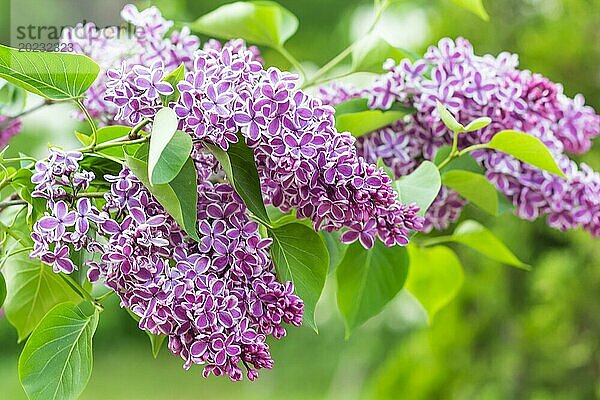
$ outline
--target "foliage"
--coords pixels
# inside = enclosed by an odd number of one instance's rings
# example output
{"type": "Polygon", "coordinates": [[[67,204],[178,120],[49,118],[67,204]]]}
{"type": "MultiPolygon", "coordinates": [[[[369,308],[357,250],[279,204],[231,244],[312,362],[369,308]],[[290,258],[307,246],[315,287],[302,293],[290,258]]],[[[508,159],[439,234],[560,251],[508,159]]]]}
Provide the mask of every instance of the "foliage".
{"type": "MultiPolygon", "coordinates": [[[[500,216],[507,204],[485,174],[473,151],[498,152],[557,176],[566,177],[544,142],[526,133],[510,130],[497,131],[489,142],[459,147],[460,137],[487,127],[494,119],[483,116],[462,124],[439,102],[436,115],[453,134],[453,145],[440,148],[434,158],[420,162],[409,175],[398,176],[383,163],[369,164],[364,180],[353,169],[347,178],[357,189],[362,185],[389,188],[397,200],[388,206],[414,216],[401,223],[409,234],[389,243],[379,231],[379,241],[365,232],[383,228],[360,221],[346,227],[315,218],[303,207],[282,206],[269,184],[264,182],[265,155],[279,150],[267,146],[245,128],[235,131],[225,143],[204,136],[192,135],[182,126],[176,105],[186,104],[179,88],[200,76],[182,61],[160,77],[172,90],[157,93],[149,107],[155,111],[131,126],[98,126],[103,120],[92,118],[82,99],[101,69],[86,56],[60,53],[24,53],[0,46],[0,76],[10,82],[0,90],[0,113],[14,115],[26,91],[53,101],[71,101],[81,108],[91,133],[75,132],[84,147],[72,153],[53,150],[48,158],[69,170],[69,156],[79,159],[76,169],[66,173],[66,194],[54,194],[35,179],[43,166],[35,169],[32,157],[3,158],[1,187],[15,190],[4,194],[1,212],[15,205],[25,205],[22,215],[1,225],[2,258],[0,280],[0,303],[21,341],[29,336],[19,360],[19,377],[29,398],[78,398],[92,374],[92,339],[106,298],[113,292],[98,297],[84,275],[92,276],[100,260],[93,258],[91,249],[125,233],[134,220],[142,226],[139,238],[159,225],[171,224],[184,230],[170,237],[148,237],[160,253],[174,247],[166,267],[172,275],[181,261],[176,254],[183,242],[201,249],[222,246],[224,269],[241,268],[236,273],[253,276],[252,264],[227,245],[218,235],[234,240],[244,231],[261,232],[251,245],[269,252],[248,255],[262,260],[273,269],[278,293],[285,292],[279,300],[261,287],[251,294],[260,298],[247,305],[253,315],[269,314],[274,324],[267,333],[279,338],[285,334],[282,323],[299,325],[297,294],[304,323],[317,330],[316,310],[330,272],[334,270],[338,308],[344,320],[346,338],[366,322],[372,323],[390,308],[386,306],[409,292],[425,311],[429,322],[436,330],[437,316],[460,292],[467,270],[452,249],[441,243],[456,243],[470,248],[496,261],[523,269],[529,268],[490,230],[476,220],[465,220],[446,236],[422,232],[422,218],[440,193],[442,184],[492,216],[500,216]],[[121,174],[129,168],[135,180],[167,215],[161,218],[141,204],[129,203],[114,216],[114,192],[125,184],[121,174]],[[232,188],[234,209],[217,202],[202,212],[200,195],[222,185],[232,188]],[[240,209],[248,213],[248,221],[218,231],[212,212],[226,217],[240,209]],[[89,235],[83,252],[72,235],[89,235]],[[75,183],[75,176],[95,172],[81,184],[75,183]],[[42,235],[55,235],[48,245],[42,235]]],[[[285,45],[298,29],[299,21],[292,13],[273,1],[230,3],[195,20],[191,29],[210,36],[228,39],[238,38],[279,51],[305,79],[303,85],[310,86],[331,78],[329,63],[310,78],[285,45]]],[[[355,98],[335,106],[335,129],[358,138],[400,122],[417,110],[397,101],[384,110],[374,108],[367,99],[355,98]]],[[[371,31],[350,47],[335,64],[350,55],[350,73],[379,71],[386,58],[416,60],[410,52],[394,47],[371,31]]],[[[204,373],[227,374],[233,381],[243,378],[235,357],[250,350],[219,336],[210,345],[216,356],[228,361],[202,359],[207,342],[188,343],[188,363],[210,363],[204,373]]],[[[390,356],[373,378],[373,396],[388,397],[399,376],[412,373],[399,367],[410,357],[401,351],[390,356]]],[[[307,177],[297,174],[298,181],[287,177],[282,185],[297,186],[298,197],[306,197],[309,183],[331,166],[330,154],[305,153],[322,169],[307,177]]],[[[134,304],[124,304],[141,329],[148,333],[155,358],[166,338],[134,304]]],[[[228,313],[231,304],[218,311],[208,310],[203,316],[228,326],[243,323],[228,313]]],[[[421,333],[408,343],[426,353],[417,355],[440,370],[421,333]]],[[[456,5],[468,9],[485,20],[490,19],[480,1],[455,1],[456,5]]],[[[199,280],[212,278],[200,263],[203,254],[196,254],[193,272],[199,280]]],[[[302,153],[302,143],[282,136],[286,152],[302,153]]],[[[438,375],[414,390],[427,397],[426,387],[436,387],[444,378],[438,375]]],[[[375,2],[376,21],[394,3],[386,0],[375,2]]],[[[309,109],[298,111],[298,120],[281,122],[293,132],[309,109]]],[[[249,380],[255,380],[262,365],[251,368],[244,362],[249,380]]],[[[183,289],[173,285],[170,296],[181,296],[183,289]]],[[[224,100],[209,96],[215,110],[224,100]]],[[[214,85],[217,96],[231,89],[214,85]]],[[[245,332],[251,337],[259,327],[249,327],[245,332]]],[[[332,204],[327,212],[343,214],[332,204]]],[[[217,122],[207,130],[223,128],[217,122]]],[[[210,285],[214,295],[222,289],[210,285]]],[[[168,334],[176,344],[179,336],[168,334]]],[[[270,80],[278,81],[271,69],[270,80]]]]}

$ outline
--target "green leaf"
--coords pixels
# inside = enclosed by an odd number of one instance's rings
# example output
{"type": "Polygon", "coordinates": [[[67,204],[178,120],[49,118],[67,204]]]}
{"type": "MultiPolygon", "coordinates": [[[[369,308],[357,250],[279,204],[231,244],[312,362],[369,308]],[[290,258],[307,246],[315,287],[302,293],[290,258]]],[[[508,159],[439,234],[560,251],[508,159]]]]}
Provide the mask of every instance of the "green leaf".
{"type": "Polygon", "coordinates": [[[297,294],[304,302],[304,321],[317,332],[317,328],[314,319],[314,311],[324,286],[329,264],[329,257],[327,249],[320,236],[312,229],[300,223],[292,223],[267,230],[273,241],[271,248],[271,253],[280,281],[292,281],[297,294]]]}
{"type": "Polygon", "coordinates": [[[9,82],[30,92],[52,100],[64,100],[82,96],[95,80],[100,70],[99,66],[87,56],[69,53],[31,52],[23,51],[0,45],[0,76],[9,82]]]}
{"type": "MultiPolygon", "coordinates": [[[[151,179],[153,185],[158,184],[164,184],[168,183],[175,178],[189,157],[193,146],[190,135],[182,131],[178,130],[165,147],[160,155],[158,160],[153,170],[153,174],[151,179]]],[[[152,152],[152,141],[151,139],[150,148],[152,152]]]]}
{"type": "Polygon", "coordinates": [[[397,62],[408,57],[405,52],[391,45],[377,34],[372,33],[366,36],[356,43],[352,51],[352,72],[368,72],[383,73],[383,65],[386,60],[390,58],[397,62]]]}
{"type": "MultiPolygon", "coordinates": [[[[46,210],[46,199],[31,196],[35,186],[31,181],[31,178],[33,174],[31,170],[26,168],[21,168],[16,173],[12,180],[12,185],[22,199],[29,203],[27,209],[26,220],[23,221],[22,228],[27,228],[27,225],[32,226],[35,221],[37,221],[46,210]]],[[[22,229],[13,232],[22,235],[20,242],[27,247],[31,241],[31,233],[29,229],[22,229]]]]}
{"type": "Polygon", "coordinates": [[[160,97],[164,106],[168,106],[171,102],[175,102],[180,98],[180,93],[177,87],[177,83],[185,79],[185,66],[182,62],[175,70],[171,71],[168,75],[164,77],[163,81],[171,84],[174,90],[172,94],[168,95],[160,95],[160,97]]]}
{"type": "Polygon", "coordinates": [[[458,225],[451,237],[452,241],[465,245],[494,260],[516,267],[529,270],[529,266],[518,259],[503,242],[499,239],[489,230],[476,221],[472,220],[467,220],[458,225]]]}
{"type": "MultiPolygon", "coordinates": [[[[161,349],[165,339],[167,338],[167,335],[159,335],[153,334],[145,330],[143,330],[148,337],[151,345],[151,350],[154,358],[156,359],[161,349]]],[[[133,313],[130,309],[126,309],[129,315],[137,322],[139,323],[140,317],[133,313]]]]}
{"type": "Polygon", "coordinates": [[[487,147],[504,152],[514,157],[519,160],[564,178],[566,177],[557,164],[552,155],[544,144],[536,137],[521,132],[510,130],[506,130],[496,133],[489,143],[487,147]]]}
{"type": "Polygon", "coordinates": [[[198,200],[196,171],[193,160],[189,157],[179,173],[169,184],[163,184],[151,185],[148,176],[148,166],[146,162],[132,156],[125,154],[127,166],[134,172],[134,174],[183,229],[196,241],[200,241],[197,231],[197,206],[198,200]]]}
{"type": "Polygon", "coordinates": [[[334,271],[341,262],[349,246],[347,244],[340,242],[341,231],[328,232],[326,231],[320,231],[319,233],[323,239],[326,245],[328,251],[329,257],[329,272],[334,271]]]}
{"type": "Polygon", "coordinates": [[[368,251],[358,242],[351,244],[336,272],[337,282],[337,300],[339,308],[344,318],[346,327],[346,337],[350,336],[351,332],[357,327],[380,312],[388,302],[392,300],[404,285],[407,276],[409,259],[405,248],[397,246],[387,248],[381,241],[376,241],[375,246],[368,251]]]}
{"type": "Polygon", "coordinates": [[[439,172],[435,164],[429,161],[424,161],[421,165],[410,174],[402,177],[396,181],[402,202],[407,204],[416,203],[420,208],[418,215],[424,215],[427,210],[438,194],[441,186],[441,180],[439,172]]]}
{"type": "MultiPolygon", "coordinates": [[[[150,140],[150,144],[148,158],[148,175],[152,184],[163,183],[168,183],[168,181],[164,182],[160,182],[154,178],[154,171],[161,157],[163,152],[170,143],[176,132],[179,123],[178,118],[172,108],[164,107],[158,111],[154,119],[150,140]]],[[[180,157],[178,153],[174,167],[181,167],[189,155],[189,151],[188,153],[180,157]]],[[[173,175],[173,170],[166,165],[166,175],[173,175]]],[[[164,165],[168,163],[167,156],[161,160],[164,165]]],[[[177,141],[173,144],[177,147],[177,141]]],[[[164,178],[163,173],[160,178],[164,178]]],[[[181,150],[185,150],[183,147],[181,150]]]]}
{"type": "Polygon", "coordinates": [[[156,335],[149,332],[146,332],[149,338],[151,345],[152,354],[155,359],[157,358],[159,354],[164,342],[167,337],[167,335],[156,335]]]}
{"type": "Polygon", "coordinates": [[[414,112],[414,109],[401,106],[397,103],[393,105],[391,109],[386,111],[369,109],[367,99],[353,99],[336,106],[335,123],[337,130],[341,132],[350,132],[353,136],[358,137],[389,125],[414,112]]]}
{"type": "Polygon", "coordinates": [[[102,178],[107,174],[112,175],[118,175],[122,168],[122,164],[93,153],[85,153],[83,158],[78,164],[85,170],[94,172],[96,178],[93,182],[94,185],[106,185],[106,181],[102,178]]]}
{"type": "Polygon", "coordinates": [[[92,141],[92,138],[86,134],[78,131],[75,131],[75,135],[78,140],[82,145],[87,146],[91,145],[92,141]]]}
{"type": "Polygon", "coordinates": [[[485,9],[483,5],[482,0],[453,0],[454,3],[463,8],[473,13],[478,16],[485,21],[489,21],[489,16],[485,9]]]}
{"type": "Polygon", "coordinates": [[[228,151],[224,151],[217,146],[207,143],[205,145],[217,159],[226,173],[228,179],[236,191],[240,196],[248,209],[254,216],[258,220],[267,226],[270,225],[270,220],[264,205],[261,189],[260,180],[256,167],[253,150],[248,147],[243,137],[238,134],[238,142],[230,144],[228,151]]]}
{"type": "Polygon", "coordinates": [[[0,231],[11,236],[11,239],[17,242],[20,247],[29,247],[33,246],[33,241],[31,237],[31,231],[28,219],[30,218],[29,211],[30,213],[30,207],[24,207],[17,211],[9,226],[0,221],[0,231]]]}
{"type": "Polygon", "coordinates": [[[481,117],[474,120],[473,120],[464,127],[464,132],[471,132],[484,128],[489,125],[492,121],[492,119],[488,117],[481,117]]]}
{"type": "Polygon", "coordinates": [[[62,303],[53,308],[43,319],[30,336],[19,358],[19,378],[30,400],[62,400],[77,399],[84,390],[91,375],[93,362],[92,345],[92,339],[96,329],[99,317],[97,310],[69,303],[62,303]]]}
{"type": "Polygon", "coordinates": [[[251,2],[237,2],[224,5],[213,11],[197,19],[191,26],[192,30],[202,33],[209,36],[227,39],[241,38],[252,43],[278,48],[290,37],[296,32],[298,25],[298,20],[292,13],[275,2],[269,1],[255,1],[251,2]]]}
{"type": "Polygon", "coordinates": [[[456,191],[463,197],[479,207],[483,210],[495,216],[498,211],[498,196],[495,187],[482,175],[468,171],[460,170],[452,170],[446,172],[442,177],[442,183],[446,186],[456,191]]]}
{"type": "Polygon", "coordinates": [[[427,312],[430,324],[438,311],[453,299],[462,285],[464,278],[463,269],[459,259],[453,251],[447,247],[443,246],[428,247],[424,248],[410,245],[408,249],[410,264],[406,288],[423,306],[427,312]]]}
{"type": "MultiPolygon", "coordinates": [[[[443,176],[447,171],[454,170],[464,170],[469,171],[480,174],[484,174],[484,170],[474,158],[469,154],[464,154],[460,156],[455,158],[454,158],[445,166],[444,166],[440,172],[443,176]]],[[[435,156],[434,161],[435,164],[438,165],[447,158],[451,151],[451,145],[446,145],[439,148],[435,156]]]]}
{"type": "Polygon", "coordinates": [[[30,258],[26,251],[13,256],[8,259],[3,269],[7,287],[7,299],[3,308],[10,323],[17,329],[19,341],[25,339],[37,325],[47,312],[57,304],[68,301],[80,301],[79,295],[72,289],[54,272],[50,266],[44,264],[37,260],[30,258]]]}
{"type": "Polygon", "coordinates": [[[0,89],[0,114],[11,117],[19,114],[25,109],[27,94],[24,90],[10,83],[6,82],[0,89]]]}
{"type": "MultiPolygon", "coordinates": [[[[116,125],[102,127],[97,130],[97,144],[103,143],[117,139],[123,138],[129,134],[132,128],[128,126],[116,125]]],[[[130,148],[134,151],[142,145],[139,144],[125,144],[122,146],[115,146],[99,150],[98,153],[107,155],[123,159],[124,157],[124,146],[130,148]]],[[[92,137],[76,130],[75,135],[82,145],[89,146],[92,142],[92,137]]]]}
{"type": "Polygon", "coordinates": [[[0,271],[0,308],[2,307],[6,298],[7,292],[6,282],[3,274],[0,271]]]}
{"type": "Polygon", "coordinates": [[[447,128],[454,132],[464,132],[464,126],[458,122],[454,117],[446,108],[443,104],[438,101],[436,107],[436,108],[441,119],[447,128]]]}

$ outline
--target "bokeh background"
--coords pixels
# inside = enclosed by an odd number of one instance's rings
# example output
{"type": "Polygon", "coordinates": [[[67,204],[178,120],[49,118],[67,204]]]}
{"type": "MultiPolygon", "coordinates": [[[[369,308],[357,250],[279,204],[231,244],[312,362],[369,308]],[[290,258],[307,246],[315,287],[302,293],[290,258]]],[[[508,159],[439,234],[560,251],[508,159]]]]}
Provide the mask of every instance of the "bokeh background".
{"type": "MultiPolygon", "coordinates": [[[[514,269],[481,257],[468,250],[456,248],[465,267],[465,282],[456,299],[438,313],[431,325],[410,295],[402,292],[381,314],[356,331],[348,341],[344,340],[343,323],[336,309],[332,278],[316,313],[321,333],[317,335],[310,328],[290,329],[287,338],[271,343],[276,369],[263,372],[258,382],[232,383],[223,378],[202,379],[199,367],[184,372],[181,360],[173,358],[165,348],[156,360],[152,358],[147,337],[113,299],[103,314],[94,341],[94,370],[83,400],[124,399],[324,399],[600,399],[600,242],[579,231],[563,233],[547,228],[543,221],[528,223],[508,214],[494,220],[468,206],[462,217],[477,218],[492,229],[522,259],[534,267],[530,272],[514,269]]],[[[444,36],[469,38],[478,53],[518,52],[522,68],[539,72],[564,85],[566,94],[584,93],[588,104],[600,111],[600,0],[483,0],[492,20],[486,23],[447,0],[398,1],[381,22],[377,31],[393,44],[419,52],[444,36]]],[[[371,2],[359,0],[279,0],[300,19],[300,29],[289,42],[289,49],[310,68],[324,64],[362,33],[371,12],[371,2]]],[[[12,148],[32,154],[44,153],[47,143],[69,144],[68,137],[77,126],[58,106],[29,115],[24,121],[25,131],[12,141],[12,148]]],[[[0,319],[0,399],[25,399],[17,377],[17,357],[23,344],[16,344],[16,334],[5,319],[0,319]]],[[[228,1],[154,0],[166,17],[186,23],[228,1]]],[[[8,44],[9,1],[0,0],[0,42],[8,44]]],[[[597,141],[591,152],[579,159],[600,171],[600,145],[597,141]]],[[[288,67],[283,59],[268,50],[264,53],[267,63],[288,67]]],[[[53,9],[51,0],[39,4],[47,12],[70,12],[53,9]]]]}

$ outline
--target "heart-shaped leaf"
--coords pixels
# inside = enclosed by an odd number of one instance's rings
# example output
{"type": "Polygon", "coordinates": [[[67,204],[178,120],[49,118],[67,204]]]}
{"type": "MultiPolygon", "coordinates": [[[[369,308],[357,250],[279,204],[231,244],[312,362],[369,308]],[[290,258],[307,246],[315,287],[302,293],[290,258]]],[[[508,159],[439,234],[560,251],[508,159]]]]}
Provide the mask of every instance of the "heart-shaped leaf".
{"type": "Polygon", "coordinates": [[[296,32],[298,25],[298,20],[292,13],[275,2],[269,1],[253,1],[249,2],[237,2],[224,5],[213,11],[197,19],[191,26],[192,30],[202,33],[208,36],[228,39],[241,38],[252,43],[278,48],[290,37],[296,32]]]}
{"type": "Polygon", "coordinates": [[[410,174],[402,177],[395,182],[398,188],[402,202],[408,204],[415,203],[420,207],[419,214],[423,216],[438,194],[441,186],[441,180],[439,172],[435,164],[429,161],[424,161],[421,165],[410,174]]]}
{"type": "Polygon", "coordinates": [[[383,73],[383,65],[387,59],[392,59],[397,62],[408,57],[405,52],[393,46],[376,34],[372,33],[359,40],[353,48],[352,53],[352,72],[368,72],[383,73]]]}
{"type": "Polygon", "coordinates": [[[408,248],[410,260],[409,272],[406,284],[406,288],[423,306],[427,312],[429,321],[433,321],[435,314],[455,297],[463,282],[464,274],[460,261],[454,252],[449,248],[444,246],[426,247],[420,248],[411,244],[408,248]]]}
{"type": "Polygon", "coordinates": [[[100,70],[99,66],[87,56],[69,53],[35,52],[20,51],[16,49],[0,45],[0,77],[30,92],[52,100],[64,100],[71,99],[81,96],[89,88],[96,78],[100,70]]]}
{"type": "Polygon", "coordinates": [[[408,268],[408,256],[405,248],[397,246],[387,247],[378,240],[372,249],[367,250],[358,242],[351,244],[347,250],[343,259],[336,271],[337,283],[337,300],[339,308],[344,318],[346,327],[346,337],[350,336],[351,332],[357,327],[380,312],[388,302],[392,300],[402,288],[406,280],[408,268]]]}
{"type": "Polygon", "coordinates": [[[91,375],[93,362],[92,345],[92,339],[98,323],[98,311],[88,304],[79,306],[72,303],[62,303],[50,310],[33,332],[24,347],[19,360],[19,378],[30,400],[64,400],[77,399],[84,390],[91,375]]]}
{"type": "Polygon", "coordinates": [[[446,186],[456,191],[463,197],[471,202],[483,210],[493,215],[498,214],[498,196],[495,187],[482,175],[468,171],[460,170],[452,170],[444,173],[442,177],[442,183],[446,186]]]}
{"type": "Polygon", "coordinates": [[[324,286],[329,264],[329,257],[327,249],[320,236],[312,229],[300,223],[292,223],[267,230],[273,241],[271,248],[271,253],[280,281],[292,281],[295,291],[304,302],[304,321],[317,332],[317,328],[314,319],[314,311],[324,286]]]}
{"type": "Polygon", "coordinates": [[[58,274],[54,273],[51,267],[42,263],[38,260],[31,259],[27,253],[23,252],[10,257],[7,261],[3,269],[7,287],[7,297],[3,308],[10,323],[17,329],[19,341],[25,339],[38,324],[49,310],[61,302],[80,300],[79,295],[60,278],[58,274]]]}

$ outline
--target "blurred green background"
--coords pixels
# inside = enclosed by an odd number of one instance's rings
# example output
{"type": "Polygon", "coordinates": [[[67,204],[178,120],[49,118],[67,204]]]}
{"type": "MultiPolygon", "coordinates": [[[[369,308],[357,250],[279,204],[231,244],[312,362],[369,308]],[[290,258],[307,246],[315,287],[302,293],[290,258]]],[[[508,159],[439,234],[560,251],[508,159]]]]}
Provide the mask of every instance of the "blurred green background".
{"type": "MultiPolygon", "coordinates": [[[[583,232],[562,233],[547,228],[542,220],[531,224],[508,215],[493,220],[468,206],[462,218],[477,218],[491,228],[521,258],[534,267],[530,273],[497,264],[467,250],[457,249],[465,268],[465,282],[457,298],[428,325],[421,309],[409,295],[402,292],[384,311],[345,342],[342,321],[336,310],[332,278],[316,313],[321,332],[317,336],[310,328],[290,329],[287,338],[270,342],[276,369],[262,372],[258,382],[232,383],[223,378],[202,379],[199,367],[184,372],[181,361],[172,357],[166,349],[154,361],[146,337],[114,300],[103,314],[94,342],[94,372],[82,399],[262,399],[267,398],[302,399],[600,399],[600,243],[583,232]]],[[[457,7],[449,0],[422,1],[398,1],[381,23],[378,32],[394,44],[420,52],[443,36],[464,36],[472,42],[477,53],[518,52],[522,67],[542,73],[563,85],[567,94],[584,93],[587,103],[600,110],[600,0],[484,0],[492,21],[487,23],[457,7]]],[[[289,44],[290,51],[309,65],[322,65],[360,35],[370,13],[371,2],[358,0],[288,0],[280,2],[300,18],[300,28],[289,44]]],[[[12,147],[30,153],[43,153],[48,142],[67,144],[66,138],[77,125],[55,106],[51,109],[38,112],[25,119],[25,132],[13,140],[12,147]]],[[[5,319],[0,319],[0,399],[24,399],[17,377],[16,364],[21,345],[16,344],[16,335],[5,319]]],[[[188,22],[228,1],[159,0],[154,2],[169,19],[188,22]]],[[[592,151],[579,159],[600,171],[600,148],[598,140],[592,151]]],[[[0,22],[2,43],[7,43],[7,0],[0,0],[0,22]]],[[[264,52],[267,62],[286,67],[285,61],[268,50],[264,52]]],[[[51,12],[69,12],[51,9],[51,1],[39,5],[51,12]]]]}

